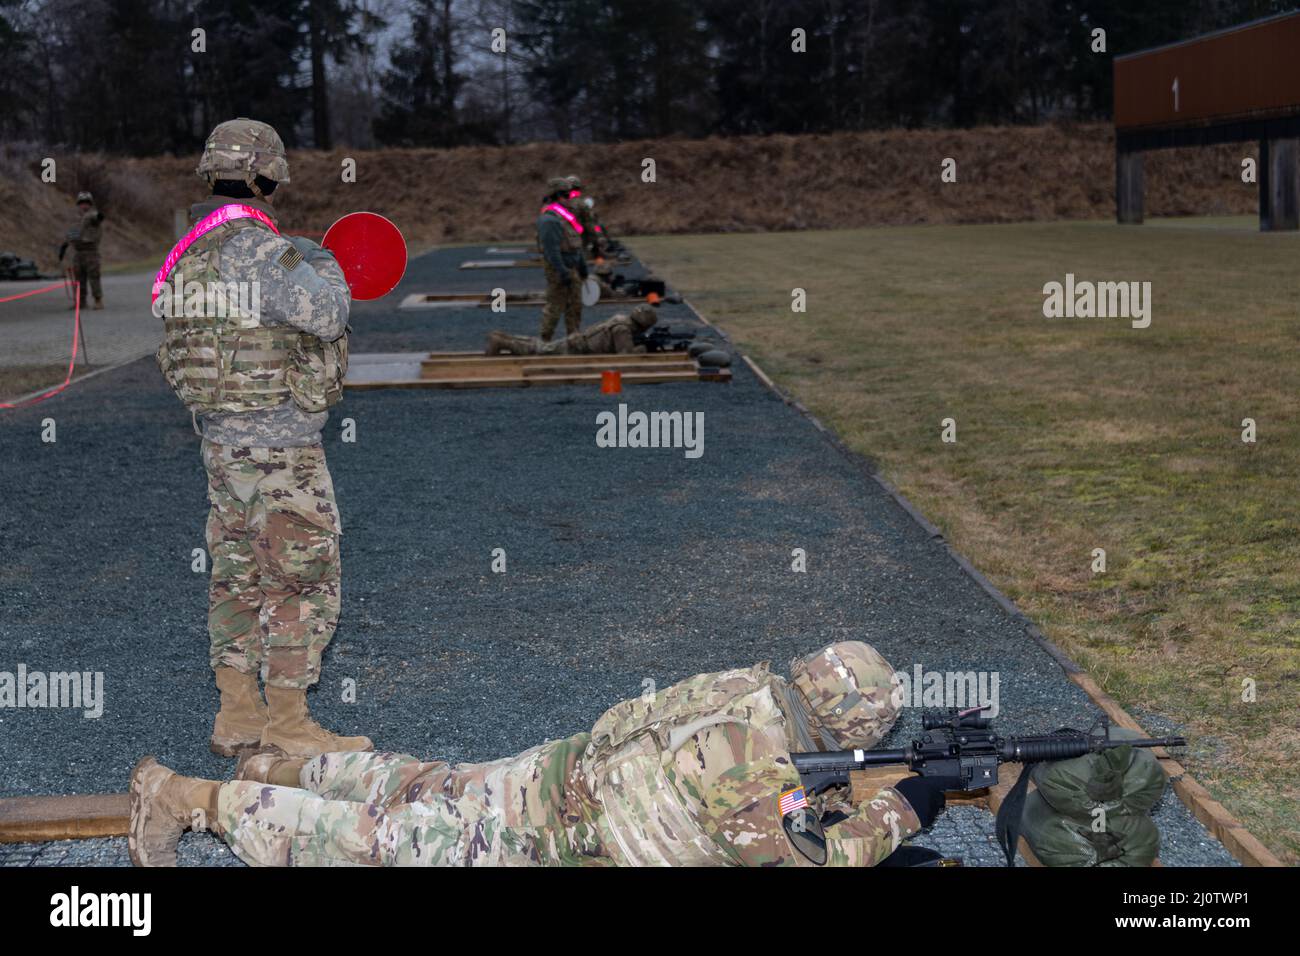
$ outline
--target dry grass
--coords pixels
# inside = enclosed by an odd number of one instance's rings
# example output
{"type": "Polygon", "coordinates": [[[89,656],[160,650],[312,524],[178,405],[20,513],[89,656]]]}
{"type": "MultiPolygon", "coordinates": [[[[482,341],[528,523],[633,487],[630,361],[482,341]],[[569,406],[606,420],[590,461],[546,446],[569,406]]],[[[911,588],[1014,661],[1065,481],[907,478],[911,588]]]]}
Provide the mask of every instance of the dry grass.
{"type": "MultiPolygon", "coordinates": [[[[60,364],[53,364],[0,367],[0,401],[10,401],[37,391],[52,388],[62,383],[67,373],[67,362],[60,364]]],[[[73,380],[92,371],[95,367],[78,364],[73,380]]]]}
{"type": "MultiPolygon", "coordinates": [[[[647,141],[600,145],[533,144],[506,148],[390,150],[356,153],[357,182],[343,183],[340,175],[346,151],[291,153],[292,181],[277,200],[286,230],[317,235],[345,212],[368,208],[394,219],[414,246],[499,241],[530,237],[543,182],[552,175],[574,172],[584,177],[614,235],[804,230],[921,223],[976,223],[1093,218],[1108,215],[1113,201],[1113,131],[1106,125],[1083,125],[690,140],[647,141]],[[940,163],[946,156],[958,160],[958,184],[940,183],[940,163]],[[656,159],[657,182],[641,182],[642,159],[656,159]]],[[[54,250],[72,219],[72,197],[80,187],[94,190],[106,215],[105,264],[160,255],[172,241],[172,212],[202,198],[203,186],[193,173],[196,156],[166,157],[121,161],[97,156],[59,157],[59,182],[48,186],[38,181],[40,150],[7,146],[0,154],[0,204],[13,215],[0,220],[0,249],[12,249],[52,270],[54,250]]],[[[1152,153],[1147,164],[1148,208],[1153,214],[1244,213],[1253,209],[1253,190],[1238,181],[1243,148],[1227,146],[1211,150],[1152,153]]]]}
{"type": "Polygon", "coordinates": [[[722,325],[774,376],[859,451],[870,456],[967,556],[1124,704],[1170,716],[1189,727],[1191,770],[1269,846],[1292,863],[1300,861],[1300,501],[1294,486],[1300,467],[1300,331],[1295,264],[1300,236],[1260,235],[1250,219],[1132,228],[1099,223],[897,228],[785,235],[675,237],[637,240],[637,250],[722,325]],[[1081,278],[1152,281],[1155,313],[1150,329],[1135,330],[1123,319],[1044,319],[1042,285],[1069,272],[1081,278]],[[791,314],[791,288],[807,289],[808,314],[791,314]],[[1241,421],[1248,416],[1258,422],[1259,443],[1241,442],[1241,421]],[[940,421],[956,419],[958,444],[940,442],[940,421]],[[1093,548],[1107,551],[1106,574],[1090,571],[1093,548]],[[1257,684],[1257,702],[1242,702],[1242,682],[1257,684]]]}

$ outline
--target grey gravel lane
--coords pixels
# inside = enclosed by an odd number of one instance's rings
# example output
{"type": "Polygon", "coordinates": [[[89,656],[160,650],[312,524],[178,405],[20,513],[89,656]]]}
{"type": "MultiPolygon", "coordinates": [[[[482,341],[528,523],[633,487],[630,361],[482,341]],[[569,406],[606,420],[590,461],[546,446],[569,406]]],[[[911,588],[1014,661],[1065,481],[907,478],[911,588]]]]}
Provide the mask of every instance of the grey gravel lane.
{"type": "MultiPolygon", "coordinates": [[[[874,643],[897,668],[998,673],[1002,731],[1020,733],[1091,724],[1095,709],[1049,657],[873,482],[739,364],[731,385],[700,383],[629,387],[622,396],[602,396],[597,387],[351,392],[332,416],[324,438],[343,518],[343,616],[312,705],[324,723],[341,732],[366,732],[382,747],[454,760],[486,760],[587,728],[611,703],[692,674],[767,659],[779,666],[831,639],[860,638],[874,643]],[[705,413],[704,455],[689,461],[681,450],[596,448],[596,414],[623,401],[633,409],[705,413]],[[339,441],[343,418],[356,421],[356,443],[339,441]],[[790,570],[796,547],[807,551],[807,574],[790,570]],[[506,574],[490,570],[497,548],[506,553],[506,574]],[[343,702],[343,681],[356,681],[356,703],[343,702]]],[[[234,764],[207,752],[207,737],[217,700],[206,657],[206,575],[191,570],[192,548],[202,548],[206,482],[188,417],[147,358],[82,383],[43,406],[0,414],[0,670],[102,672],[105,701],[97,719],[70,709],[0,709],[0,795],[122,792],[132,765],[145,752],[188,774],[226,778],[234,764]],[[41,443],[44,418],[56,421],[57,442],[41,443]]],[[[406,292],[540,288],[541,270],[457,271],[460,260],[483,257],[481,247],[434,252],[413,262],[394,296],[355,308],[353,351],[478,348],[491,327],[534,333],[539,309],[395,311],[406,292]]],[[[1232,859],[1171,796],[1159,814],[1169,865],[1230,864],[1232,859]]],[[[989,814],[956,814],[926,837],[975,862],[997,863],[989,814]]],[[[111,862],[122,858],[120,841],[85,841],[72,849],[0,852],[0,862],[111,862]]],[[[897,745],[920,726],[909,709],[888,743],[897,745]]],[[[693,323],[686,306],[665,305],[662,318],[677,326],[693,323]]],[[[202,834],[194,846],[221,850],[202,834]]]]}

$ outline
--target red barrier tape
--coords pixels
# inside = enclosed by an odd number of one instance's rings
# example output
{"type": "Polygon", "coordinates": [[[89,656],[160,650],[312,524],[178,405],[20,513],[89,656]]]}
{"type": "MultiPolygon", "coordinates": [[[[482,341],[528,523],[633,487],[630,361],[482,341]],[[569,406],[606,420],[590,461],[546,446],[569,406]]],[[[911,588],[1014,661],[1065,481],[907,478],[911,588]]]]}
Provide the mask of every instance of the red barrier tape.
{"type": "MultiPolygon", "coordinates": [[[[48,391],[16,403],[0,402],[0,409],[14,409],[37,403],[60,393],[70,384],[76,363],[79,335],[80,293],[79,283],[74,283],[74,323],[71,358],[67,374],[63,383],[48,391]]],[[[65,287],[62,282],[39,289],[0,299],[0,303],[9,302],[65,287]]]]}

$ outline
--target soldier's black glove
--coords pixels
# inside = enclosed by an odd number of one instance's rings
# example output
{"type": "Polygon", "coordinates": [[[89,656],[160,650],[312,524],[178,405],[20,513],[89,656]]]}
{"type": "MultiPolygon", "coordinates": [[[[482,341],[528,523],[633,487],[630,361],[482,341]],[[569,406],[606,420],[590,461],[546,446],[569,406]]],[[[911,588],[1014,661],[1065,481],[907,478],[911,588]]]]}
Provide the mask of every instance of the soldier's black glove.
{"type": "Polygon", "coordinates": [[[588,267],[584,259],[579,261],[579,263],[577,267],[579,276],[584,280],[588,277],[588,267]]]}
{"type": "Polygon", "coordinates": [[[907,801],[917,815],[923,828],[929,827],[946,805],[945,791],[961,789],[962,783],[959,777],[936,777],[912,776],[901,780],[892,787],[907,801]]]}
{"type": "Polygon", "coordinates": [[[558,282],[561,287],[566,288],[570,285],[572,276],[566,271],[558,274],[557,279],[558,282]]]}

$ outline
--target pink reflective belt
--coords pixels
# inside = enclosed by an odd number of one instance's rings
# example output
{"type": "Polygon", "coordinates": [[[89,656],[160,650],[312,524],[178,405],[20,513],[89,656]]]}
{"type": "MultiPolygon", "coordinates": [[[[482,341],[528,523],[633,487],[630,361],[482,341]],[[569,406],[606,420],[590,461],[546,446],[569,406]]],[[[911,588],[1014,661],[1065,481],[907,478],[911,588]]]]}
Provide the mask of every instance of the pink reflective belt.
{"type": "Polygon", "coordinates": [[[583,233],[583,228],[574,215],[568,210],[555,202],[544,207],[542,212],[553,211],[566,220],[571,227],[579,234],[583,233]]]}
{"type": "Polygon", "coordinates": [[[228,222],[245,218],[254,218],[266,225],[279,236],[278,229],[268,215],[252,207],[242,204],[232,203],[220,207],[196,224],[187,235],[182,238],[168,254],[154,281],[150,301],[155,301],[174,267],[190,246],[208,232],[228,222]]]}

